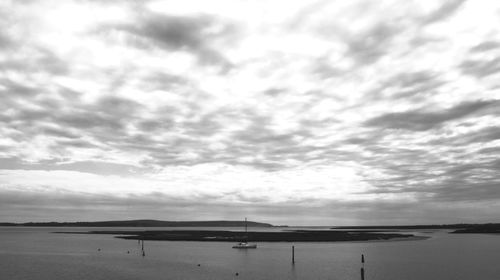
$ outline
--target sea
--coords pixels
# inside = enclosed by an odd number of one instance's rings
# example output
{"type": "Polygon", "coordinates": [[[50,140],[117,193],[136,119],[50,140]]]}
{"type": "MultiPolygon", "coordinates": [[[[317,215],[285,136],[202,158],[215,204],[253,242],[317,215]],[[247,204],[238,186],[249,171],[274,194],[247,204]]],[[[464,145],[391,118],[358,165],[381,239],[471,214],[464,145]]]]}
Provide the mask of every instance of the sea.
{"type": "MultiPolygon", "coordinates": [[[[142,256],[141,245],[135,240],[116,239],[113,235],[59,234],[53,232],[62,231],[120,230],[142,230],[142,228],[94,228],[16,227],[0,227],[0,280],[48,280],[69,279],[74,280],[177,279],[196,280],[201,279],[326,279],[353,280],[361,279],[361,268],[364,267],[364,280],[500,280],[500,235],[488,234],[450,234],[445,230],[408,231],[429,238],[421,240],[371,242],[321,242],[315,243],[291,242],[257,242],[258,248],[245,250],[231,248],[233,243],[215,242],[144,241],[145,256],[142,256]],[[292,246],[295,246],[295,263],[292,263],[292,246]],[[361,263],[361,254],[365,256],[365,264],[361,263]]],[[[144,230],[178,230],[187,228],[144,228],[144,230]]],[[[240,230],[233,228],[215,228],[215,230],[240,230]]],[[[214,228],[188,228],[199,230],[214,230],[214,228]]]]}

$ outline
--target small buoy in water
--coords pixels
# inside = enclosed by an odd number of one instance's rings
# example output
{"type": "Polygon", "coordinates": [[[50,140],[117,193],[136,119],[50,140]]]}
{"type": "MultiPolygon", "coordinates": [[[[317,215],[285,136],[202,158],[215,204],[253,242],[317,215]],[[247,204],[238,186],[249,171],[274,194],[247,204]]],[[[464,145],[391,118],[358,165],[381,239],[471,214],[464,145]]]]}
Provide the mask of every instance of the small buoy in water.
{"type": "Polygon", "coordinates": [[[238,274],[240,273],[235,273],[236,276],[240,275],[238,274]]]}
{"type": "Polygon", "coordinates": [[[127,255],[128,254],[131,252],[127,251],[127,255]]]}
{"type": "Polygon", "coordinates": [[[202,264],[197,264],[198,267],[202,266],[200,265],[202,264]]]}
{"type": "Polygon", "coordinates": [[[98,247],[98,251],[101,251],[100,247],[99,249],[98,247]]]}

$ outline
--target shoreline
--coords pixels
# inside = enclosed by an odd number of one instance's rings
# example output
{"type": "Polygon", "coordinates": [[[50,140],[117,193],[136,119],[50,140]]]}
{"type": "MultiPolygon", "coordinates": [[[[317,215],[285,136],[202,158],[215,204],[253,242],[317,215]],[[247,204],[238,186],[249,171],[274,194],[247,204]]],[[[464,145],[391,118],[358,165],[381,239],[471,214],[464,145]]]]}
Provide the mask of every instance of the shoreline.
{"type": "Polygon", "coordinates": [[[413,236],[411,237],[404,237],[394,238],[386,240],[380,240],[362,241],[346,241],[349,242],[361,243],[382,242],[394,242],[413,241],[421,241],[426,240],[431,238],[433,237],[427,236],[413,236]]]}

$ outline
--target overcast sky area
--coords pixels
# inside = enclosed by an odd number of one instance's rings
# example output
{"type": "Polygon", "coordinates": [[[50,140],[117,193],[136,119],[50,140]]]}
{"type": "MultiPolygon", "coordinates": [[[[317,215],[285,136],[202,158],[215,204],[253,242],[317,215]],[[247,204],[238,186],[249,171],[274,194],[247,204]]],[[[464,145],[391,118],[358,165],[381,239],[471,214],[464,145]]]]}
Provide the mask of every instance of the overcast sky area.
{"type": "Polygon", "coordinates": [[[405,1],[249,1],[191,1],[10,1],[0,0],[0,222],[52,221],[82,221],[140,219],[182,220],[241,219],[291,225],[349,225],[499,222],[500,204],[500,7],[499,1],[405,1]]]}

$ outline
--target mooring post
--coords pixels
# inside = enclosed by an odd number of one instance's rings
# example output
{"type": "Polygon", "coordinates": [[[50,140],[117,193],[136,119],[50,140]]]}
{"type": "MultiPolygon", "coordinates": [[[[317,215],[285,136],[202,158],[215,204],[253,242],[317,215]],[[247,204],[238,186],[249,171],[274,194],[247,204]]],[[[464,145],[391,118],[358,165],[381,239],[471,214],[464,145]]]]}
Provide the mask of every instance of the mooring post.
{"type": "Polygon", "coordinates": [[[365,261],[364,254],[362,254],[361,257],[361,261],[362,265],[361,270],[361,280],[364,280],[365,279],[364,274],[364,265],[365,261]]]}
{"type": "Polygon", "coordinates": [[[144,258],[145,254],[144,245],[144,240],[141,240],[142,242],[141,241],[142,245],[142,255],[144,258]]]}
{"type": "Polygon", "coordinates": [[[295,259],[294,246],[292,246],[292,264],[296,263],[295,262],[295,259]]]}

